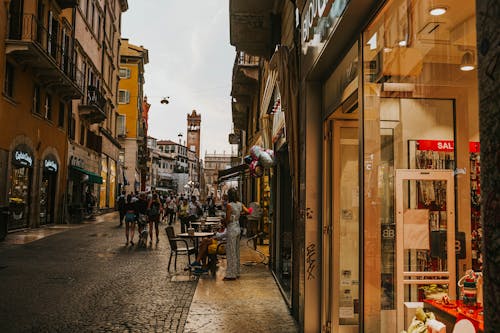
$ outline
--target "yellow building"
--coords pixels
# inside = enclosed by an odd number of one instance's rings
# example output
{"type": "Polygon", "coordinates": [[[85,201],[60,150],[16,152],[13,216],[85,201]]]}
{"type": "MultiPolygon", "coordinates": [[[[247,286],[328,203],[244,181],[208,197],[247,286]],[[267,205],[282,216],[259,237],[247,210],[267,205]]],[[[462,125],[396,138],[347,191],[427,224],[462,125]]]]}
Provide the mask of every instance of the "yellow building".
{"type": "Polygon", "coordinates": [[[8,229],[14,229],[38,226],[42,224],[61,222],[66,174],[67,147],[68,115],[71,100],[82,97],[81,79],[72,58],[74,48],[72,11],[79,1],[29,1],[13,0],[0,7],[0,79],[2,79],[2,96],[0,100],[0,206],[9,206],[10,214],[8,229]]]}
{"type": "Polygon", "coordinates": [[[139,155],[146,153],[141,150],[146,136],[147,116],[143,115],[144,111],[148,104],[144,100],[143,83],[144,85],[144,65],[149,62],[148,55],[148,50],[140,46],[136,46],[129,43],[128,39],[122,39],[120,51],[120,77],[118,97],[118,134],[122,148],[125,180],[124,184],[127,191],[139,190],[141,182],[141,174],[139,168],[139,155]]]}

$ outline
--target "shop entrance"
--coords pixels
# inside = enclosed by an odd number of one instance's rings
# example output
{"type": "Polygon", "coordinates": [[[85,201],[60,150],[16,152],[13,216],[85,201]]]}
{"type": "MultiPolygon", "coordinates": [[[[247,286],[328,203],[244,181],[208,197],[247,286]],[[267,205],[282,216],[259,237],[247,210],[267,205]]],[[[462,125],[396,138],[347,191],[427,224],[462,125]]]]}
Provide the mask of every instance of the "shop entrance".
{"type": "Polygon", "coordinates": [[[395,178],[396,210],[396,275],[397,333],[408,327],[412,318],[405,318],[405,307],[411,306],[411,302],[424,302],[428,299],[440,299],[445,295],[452,299],[456,299],[455,248],[455,210],[454,179],[453,170],[435,170],[397,169],[395,178]]]}
{"type": "Polygon", "coordinates": [[[55,197],[57,178],[57,173],[44,170],[41,183],[40,190],[40,225],[55,223],[54,218],[55,197]]]}
{"type": "Polygon", "coordinates": [[[359,310],[360,286],[359,269],[360,257],[359,234],[360,230],[359,209],[359,135],[358,122],[354,120],[334,120],[327,121],[326,129],[325,160],[326,183],[324,196],[323,255],[324,260],[323,267],[323,287],[327,292],[323,293],[323,307],[324,323],[329,324],[332,332],[359,332],[359,310]]]}

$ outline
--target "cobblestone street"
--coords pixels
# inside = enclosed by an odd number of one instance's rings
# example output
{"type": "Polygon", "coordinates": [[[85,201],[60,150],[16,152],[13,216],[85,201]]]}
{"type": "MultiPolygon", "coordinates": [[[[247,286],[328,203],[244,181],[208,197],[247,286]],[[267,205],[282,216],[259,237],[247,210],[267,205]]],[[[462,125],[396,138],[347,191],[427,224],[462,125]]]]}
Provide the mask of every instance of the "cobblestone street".
{"type": "MultiPolygon", "coordinates": [[[[196,288],[197,281],[171,282],[171,276],[167,275],[168,245],[164,229],[160,234],[160,243],[146,250],[125,246],[124,228],[117,228],[116,214],[108,214],[101,217],[94,223],[72,226],[69,230],[22,245],[0,243],[0,332],[183,332],[191,301],[196,288]]],[[[183,267],[186,263],[182,261],[177,265],[183,267]]],[[[16,238],[14,233],[7,238],[16,238]]]]}

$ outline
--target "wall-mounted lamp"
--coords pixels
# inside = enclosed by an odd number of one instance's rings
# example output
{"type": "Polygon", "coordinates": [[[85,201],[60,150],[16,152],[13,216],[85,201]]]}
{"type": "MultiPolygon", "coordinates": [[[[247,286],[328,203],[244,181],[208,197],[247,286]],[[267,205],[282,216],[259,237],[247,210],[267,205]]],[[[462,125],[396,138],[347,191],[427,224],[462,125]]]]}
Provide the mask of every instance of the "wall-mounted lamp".
{"type": "Polygon", "coordinates": [[[460,66],[460,70],[465,71],[470,71],[474,69],[475,69],[474,61],[474,57],[473,53],[469,50],[468,50],[463,54],[460,66]]]}
{"type": "Polygon", "coordinates": [[[163,98],[160,103],[163,104],[169,104],[169,99],[168,101],[169,97],[163,97],[163,98]]]}

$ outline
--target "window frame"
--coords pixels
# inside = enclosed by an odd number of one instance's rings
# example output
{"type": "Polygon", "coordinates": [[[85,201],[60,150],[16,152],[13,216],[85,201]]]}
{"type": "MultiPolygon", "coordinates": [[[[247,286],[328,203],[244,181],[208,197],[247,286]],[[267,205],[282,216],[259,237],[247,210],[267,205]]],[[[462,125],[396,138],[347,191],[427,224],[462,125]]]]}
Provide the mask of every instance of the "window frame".
{"type": "Polygon", "coordinates": [[[15,72],[15,68],[11,63],[7,62],[6,63],[5,72],[4,83],[4,87],[3,91],[6,96],[12,98],[14,97],[14,86],[15,72]]]}
{"type": "Polygon", "coordinates": [[[124,89],[119,89],[118,94],[118,104],[129,104],[130,102],[130,93],[128,90],[124,89]],[[121,94],[123,93],[124,94],[123,99],[121,95],[121,94]]]}

